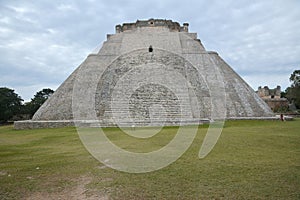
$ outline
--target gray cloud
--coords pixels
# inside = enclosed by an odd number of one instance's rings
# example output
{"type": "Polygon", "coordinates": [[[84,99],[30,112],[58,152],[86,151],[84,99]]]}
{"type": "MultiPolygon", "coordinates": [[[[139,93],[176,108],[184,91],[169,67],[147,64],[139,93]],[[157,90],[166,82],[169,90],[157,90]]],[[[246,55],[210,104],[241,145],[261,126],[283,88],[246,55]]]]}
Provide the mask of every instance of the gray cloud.
{"type": "Polygon", "coordinates": [[[100,46],[105,39],[107,34],[114,33],[114,25],[126,22],[133,22],[139,19],[159,18],[170,19],[181,23],[190,22],[190,32],[196,32],[207,50],[217,51],[255,90],[259,85],[268,85],[273,88],[278,84],[284,88],[289,85],[288,79],[293,70],[300,67],[300,14],[299,10],[300,2],[296,0],[281,1],[277,0],[261,1],[257,0],[251,1],[208,1],[188,0],[184,1],[156,0],[142,2],[137,0],[127,1],[112,0],[108,1],[69,1],[36,1],[31,0],[27,1],[8,1],[0,3],[0,86],[7,86],[15,89],[24,99],[28,100],[39,90],[46,87],[56,89],[85,58],[92,50],[100,46]]]}

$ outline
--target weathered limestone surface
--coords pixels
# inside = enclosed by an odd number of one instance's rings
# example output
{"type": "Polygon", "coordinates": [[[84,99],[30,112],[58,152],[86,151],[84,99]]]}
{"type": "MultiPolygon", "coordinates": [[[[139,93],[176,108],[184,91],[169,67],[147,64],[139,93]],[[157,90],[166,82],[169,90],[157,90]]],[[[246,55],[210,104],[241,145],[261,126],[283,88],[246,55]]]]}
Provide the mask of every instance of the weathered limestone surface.
{"type": "Polygon", "coordinates": [[[73,120],[40,120],[38,121],[29,120],[25,121],[18,121],[14,122],[14,128],[17,129],[29,129],[46,128],[51,128],[66,127],[73,126],[75,125],[73,120]]]}
{"type": "Polygon", "coordinates": [[[273,89],[269,89],[268,86],[264,86],[262,89],[261,85],[256,92],[257,93],[259,97],[263,99],[271,109],[271,110],[275,112],[279,110],[284,110],[289,108],[289,103],[287,99],[281,97],[281,87],[279,86],[273,89]]]}
{"type": "Polygon", "coordinates": [[[137,126],[154,125],[159,125],[162,120],[167,124],[179,125],[183,120],[188,124],[193,124],[212,119],[222,118],[224,111],[226,118],[271,118],[275,115],[266,104],[254,91],[217,53],[206,51],[195,33],[188,33],[188,23],[181,25],[170,20],[157,20],[151,19],[116,26],[116,34],[107,35],[107,39],[98,53],[89,55],[86,59],[42,106],[34,115],[32,121],[20,122],[15,123],[15,128],[34,128],[47,126],[46,121],[53,121],[54,125],[48,125],[52,127],[58,124],[54,121],[69,120],[66,124],[62,121],[62,125],[72,125],[72,120],[99,120],[100,126],[115,126],[116,122],[124,126],[132,124],[137,126]]]}

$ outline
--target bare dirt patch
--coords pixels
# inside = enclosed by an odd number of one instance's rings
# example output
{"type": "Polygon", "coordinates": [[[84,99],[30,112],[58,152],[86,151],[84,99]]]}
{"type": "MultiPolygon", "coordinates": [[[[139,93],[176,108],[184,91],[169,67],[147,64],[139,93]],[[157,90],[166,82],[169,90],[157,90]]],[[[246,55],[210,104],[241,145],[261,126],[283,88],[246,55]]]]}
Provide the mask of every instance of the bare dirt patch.
{"type": "Polygon", "coordinates": [[[92,179],[93,178],[87,177],[80,177],[79,179],[73,180],[71,181],[77,182],[75,186],[63,189],[61,192],[36,192],[31,194],[26,198],[24,199],[31,200],[38,200],[42,199],[47,200],[71,200],[69,199],[76,200],[107,200],[109,199],[107,195],[101,193],[96,191],[89,191],[86,187],[86,185],[90,183],[92,179]]]}

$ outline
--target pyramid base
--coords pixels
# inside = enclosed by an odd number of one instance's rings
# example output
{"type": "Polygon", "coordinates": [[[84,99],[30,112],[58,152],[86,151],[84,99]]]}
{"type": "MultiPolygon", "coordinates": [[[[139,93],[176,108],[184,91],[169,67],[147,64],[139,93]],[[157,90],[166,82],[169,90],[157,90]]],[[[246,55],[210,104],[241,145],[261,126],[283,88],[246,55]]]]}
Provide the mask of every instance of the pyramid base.
{"type": "Polygon", "coordinates": [[[154,127],[169,126],[190,125],[198,125],[206,123],[210,123],[210,119],[201,118],[203,119],[195,119],[180,121],[176,121],[166,122],[164,123],[160,121],[152,121],[150,125],[146,123],[143,121],[127,122],[123,121],[122,123],[118,124],[114,123],[113,121],[83,120],[51,120],[45,121],[47,120],[41,121],[30,120],[22,121],[15,121],[14,124],[14,129],[20,130],[23,129],[28,129],[49,128],[70,127],[70,126],[85,127],[140,127],[154,127]]]}
{"type": "Polygon", "coordinates": [[[32,129],[47,128],[51,128],[68,127],[75,126],[74,121],[72,120],[59,120],[43,121],[39,121],[28,120],[24,121],[15,121],[14,124],[14,129],[18,130],[27,129],[32,129]]]}
{"type": "MultiPolygon", "coordinates": [[[[160,126],[169,126],[190,125],[194,125],[207,124],[213,121],[205,118],[200,119],[192,119],[181,121],[176,121],[168,122],[164,123],[160,121],[152,121],[151,125],[147,125],[142,121],[133,123],[131,122],[124,122],[120,125],[115,124],[111,120],[110,122],[106,122],[94,120],[52,120],[36,121],[32,120],[20,121],[14,121],[14,129],[20,130],[25,129],[51,128],[70,127],[74,126],[81,127],[119,127],[117,126],[126,127],[147,127],[151,126],[155,127],[160,126]]],[[[274,117],[230,117],[225,120],[280,120],[279,115],[274,117]]],[[[289,118],[284,118],[287,120],[292,120],[289,118]]]]}

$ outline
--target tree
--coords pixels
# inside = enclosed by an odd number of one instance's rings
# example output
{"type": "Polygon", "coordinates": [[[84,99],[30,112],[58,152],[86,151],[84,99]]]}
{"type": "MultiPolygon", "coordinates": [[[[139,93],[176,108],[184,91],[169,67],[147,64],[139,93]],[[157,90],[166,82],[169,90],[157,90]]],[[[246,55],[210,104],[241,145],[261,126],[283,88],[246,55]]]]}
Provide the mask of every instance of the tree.
{"type": "Polygon", "coordinates": [[[5,87],[1,87],[0,90],[0,122],[6,122],[11,119],[14,115],[19,114],[22,108],[22,102],[23,100],[19,95],[15,93],[13,89],[10,89],[5,87]]]}
{"type": "Polygon", "coordinates": [[[285,92],[287,91],[282,91],[280,95],[281,98],[286,98],[287,93],[285,92]]]}
{"type": "Polygon", "coordinates": [[[286,96],[289,101],[294,103],[297,108],[299,109],[300,107],[300,70],[296,70],[291,74],[290,79],[291,83],[292,82],[291,86],[286,89],[286,96]]]}
{"type": "Polygon", "coordinates": [[[300,70],[296,70],[291,74],[290,79],[291,83],[292,81],[292,87],[300,87],[300,70]]]}
{"type": "Polygon", "coordinates": [[[43,90],[37,92],[31,100],[31,102],[25,104],[24,106],[26,107],[25,109],[30,115],[31,118],[34,114],[40,107],[54,92],[52,89],[48,88],[44,89],[41,89],[43,90]]]}

